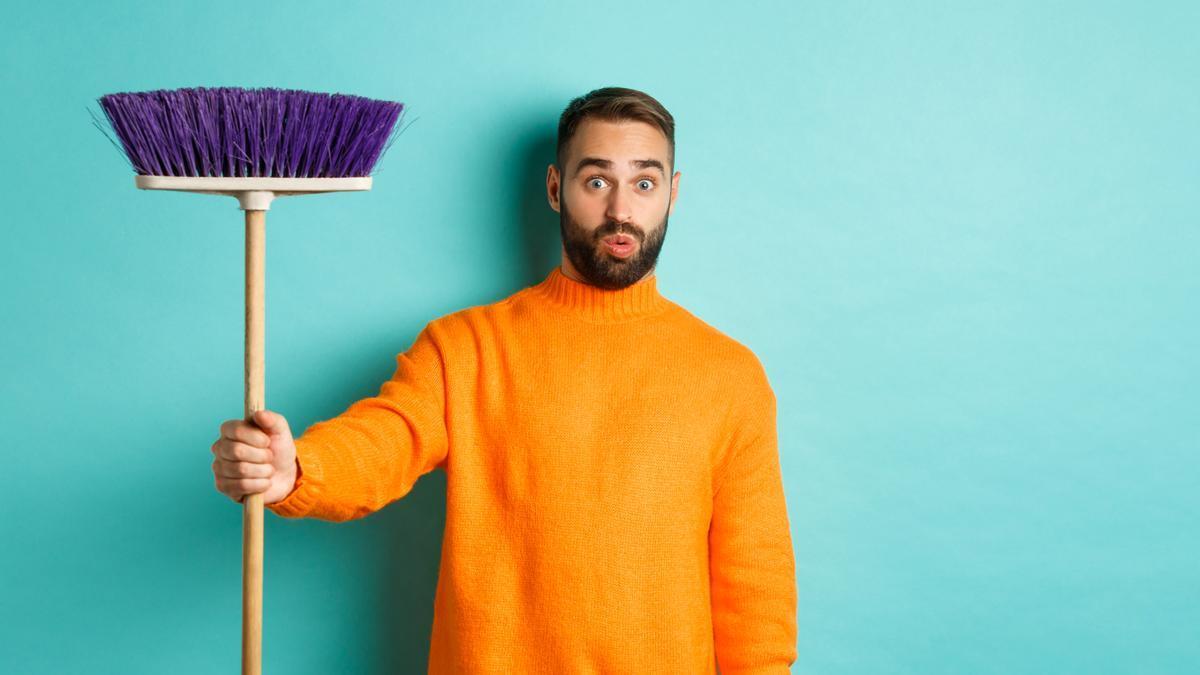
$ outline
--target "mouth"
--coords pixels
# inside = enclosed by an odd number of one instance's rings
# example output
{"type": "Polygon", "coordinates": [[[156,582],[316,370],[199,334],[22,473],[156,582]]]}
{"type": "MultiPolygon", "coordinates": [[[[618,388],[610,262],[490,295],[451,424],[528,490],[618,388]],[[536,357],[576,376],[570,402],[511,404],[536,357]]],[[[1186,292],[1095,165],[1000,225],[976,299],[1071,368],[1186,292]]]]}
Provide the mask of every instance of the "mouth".
{"type": "Polygon", "coordinates": [[[607,251],[616,256],[621,258],[625,258],[633,254],[638,242],[632,236],[625,234],[609,235],[602,239],[603,244],[607,251]]]}

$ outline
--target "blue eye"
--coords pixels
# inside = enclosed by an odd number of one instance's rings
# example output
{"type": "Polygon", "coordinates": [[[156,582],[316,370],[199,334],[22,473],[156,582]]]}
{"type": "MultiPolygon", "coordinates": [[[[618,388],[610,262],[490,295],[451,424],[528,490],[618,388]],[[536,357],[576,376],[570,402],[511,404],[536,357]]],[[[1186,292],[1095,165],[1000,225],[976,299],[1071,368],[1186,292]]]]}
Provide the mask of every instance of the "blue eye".
{"type": "Polygon", "coordinates": [[[603,179],[601,179],[597,177],[592,177],[594,178],[589,179],[589,185],[590,185],[598,181],[602,183],[603,183],[603,179]]]}
{"type": "Polygon", "coordinates": [[[648,190],[652,189],[654,184],[653,183],[653,182],[647,179],[642,179],[644,180],[639,181],[639,185],[644,184],[642,183],[648,184],[648,186],[642,189],[648,190]]]}

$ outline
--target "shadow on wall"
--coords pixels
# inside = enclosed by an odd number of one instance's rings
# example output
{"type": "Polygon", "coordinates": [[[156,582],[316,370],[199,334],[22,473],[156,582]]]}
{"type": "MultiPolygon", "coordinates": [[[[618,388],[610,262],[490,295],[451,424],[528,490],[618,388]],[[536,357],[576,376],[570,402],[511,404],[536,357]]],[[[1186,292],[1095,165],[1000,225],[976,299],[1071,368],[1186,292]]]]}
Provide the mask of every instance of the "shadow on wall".
{"type": "Polygon", "coordinates": [[[546,176],[548,167],[555,159],[557,127],[539,123],[520,136],[521,141],[514,151],[514,165],[520,169],[512,175],[515,183],[511,190],[516,202],[512,222],[517,244],[515,254],[522,259],[523,271],[522,286],[540,283],[552,269],[560,264],[562,255],[562,242],[558,214],[549,205],[546,189],[546,176]]]}
{"type": "MultiPolygon", "coordinates": [[[[377,597],[376,643],[384,648],[372,670],[382,675],[396,673],[423,673],[427,668],[433,612],[445,519],[446,479],[445,473],[437,469],[419,479],[409,494],[367,518],[381,520],[378,533],[380,564],[372,568],[384,571],[374,586],[380,590],[377,597]]],[[[521,275],[518,288],[481,294],[499,299],[522,287],[538,283],[561,261],[561,240],[558,215],[547,202],[545,180],[548,165],[554,161],[557,128],[530,125],[528,132],[516,134],[510,161],[498,163],[503,166],[515,166],[510,194],[514,204],[513,211],[496,220],[507,227],[500,240],[513,242],[511,251],[521,275]]]]}
{"type": "Polygon", "coordinates": [[[446,476],[442,470],[435,470],[420,478],[406,496],[366,518],[382,521],[377,524],[378,540],[384,544],[375,549],[383,559],[371,567],[382,572],[374,586],[378,591],[375,597],[376,620],[372,623],[378,632],[374,642],[381,650],[368,671],[381,675],[397,673],[423,673],[427,670],[433,617],[433,609],[445,520],[446,476]]]}

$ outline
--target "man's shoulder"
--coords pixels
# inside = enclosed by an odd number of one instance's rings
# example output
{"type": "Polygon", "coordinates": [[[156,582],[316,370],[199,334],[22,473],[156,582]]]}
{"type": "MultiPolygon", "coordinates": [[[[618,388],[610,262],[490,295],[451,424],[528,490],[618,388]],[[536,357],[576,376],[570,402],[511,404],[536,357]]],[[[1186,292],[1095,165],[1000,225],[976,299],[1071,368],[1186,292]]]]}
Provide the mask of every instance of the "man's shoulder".
{"type": "Polygon", "coordinates": [[[681,326],[687,331],[688,337],[704,347],[710,354],[723,357],[747,366],[761,366],[758,356],[748,345],[706,320],[679,304],[672,302],[676,310],[681,326]]]}
{"type": "Polygon", "coordinates": [[[764,364],[757,354],[749,345],[677,303],[673,303],[675,307],[675,323],[679,331],[676,335],[683,345],[690,345],[686,352],[693,355],[693,360],[684,359],[681,353],[675,352],[675,360],[681,363],[681,367],[694,369],[698,368],[721,383],[721,388],[734,396],[756,395],[771,390],[764,364]]]}
{"type": "Polygon", "coordinates": [[[529,291],[531,287],[527,286],[512,292],[506,296],[495,300],[470,305],[438,315],[428,322],[426,329],[439,333],[458,333],[464,330],[470,330],[481,323],[494,321],[497,316],[510,312],[513,306],[521,296],[529,291]]]}

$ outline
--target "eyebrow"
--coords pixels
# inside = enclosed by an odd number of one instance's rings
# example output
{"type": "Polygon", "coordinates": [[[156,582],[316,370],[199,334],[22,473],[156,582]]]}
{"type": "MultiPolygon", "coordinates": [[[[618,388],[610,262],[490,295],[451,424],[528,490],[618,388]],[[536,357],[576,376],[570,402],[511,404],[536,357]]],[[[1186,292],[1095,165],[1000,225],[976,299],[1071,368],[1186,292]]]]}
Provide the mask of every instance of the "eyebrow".
{"type": "MultiPolygon", "coordinates": [[[[573,174],[578,174],[584,167],[593,166],[604,169],[610,169],[613,163],[609,160],[596,157],[583,157],[577,164],[573,174]]],[[[656,168],[665,177],[665,169],[662,163],[656,159],[641,159],[639,160],[631,160],[630,164],[639,169],[656,168]]]]}

